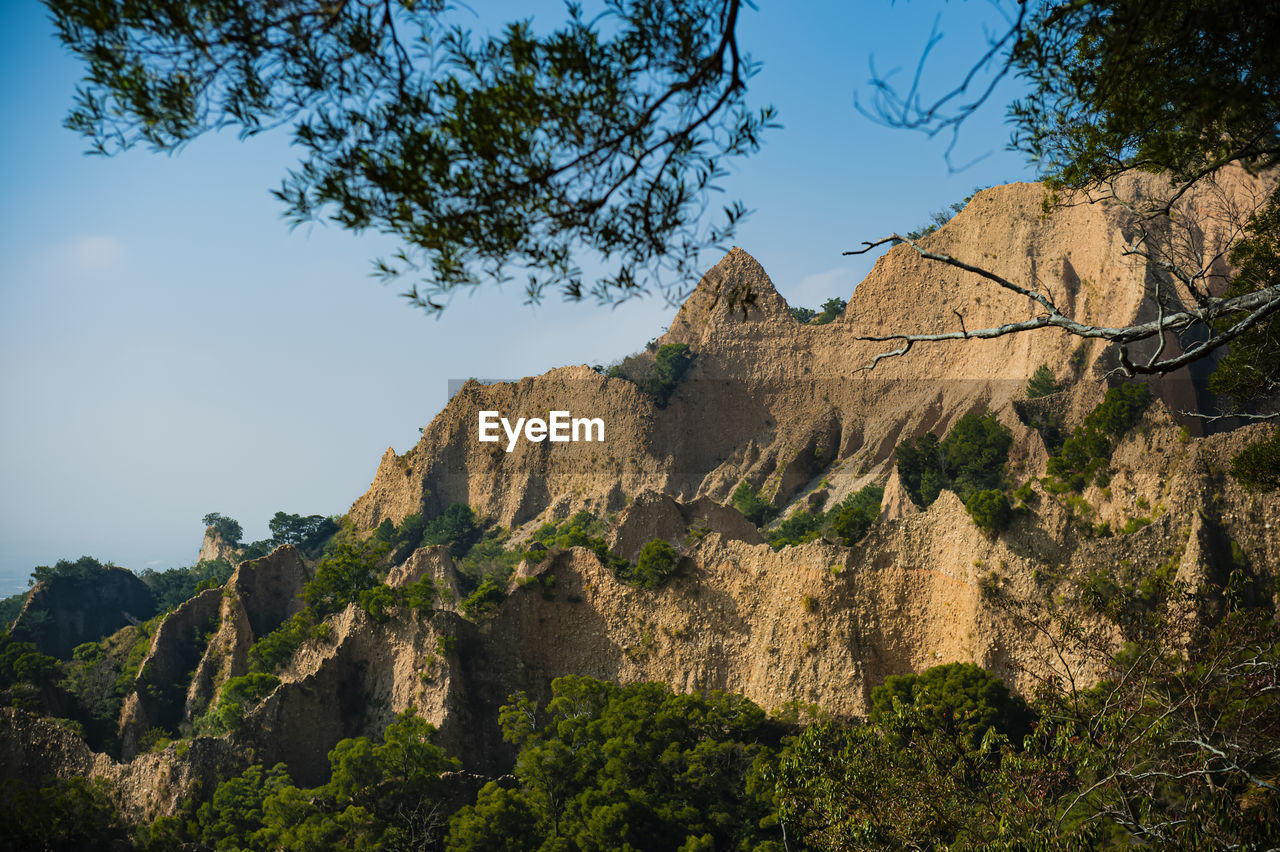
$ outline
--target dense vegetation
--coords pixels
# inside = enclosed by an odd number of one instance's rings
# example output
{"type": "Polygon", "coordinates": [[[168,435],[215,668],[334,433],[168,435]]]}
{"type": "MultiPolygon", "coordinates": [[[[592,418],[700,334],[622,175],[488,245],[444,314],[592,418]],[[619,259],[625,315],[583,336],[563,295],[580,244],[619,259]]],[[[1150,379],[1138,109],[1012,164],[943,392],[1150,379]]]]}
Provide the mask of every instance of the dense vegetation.
{"type": "Polygon", "coordinates": [[[1103,487],[1109,480],[1108,472],[1114,441],[1124,435],[1136,425],[1151,402],[1151,394],[1146,385],[1141,383],[1129,383],[1109,389],[1103,399],[1063,443],[1060,449],[1049,458],[1045,487],[1053,493],[1060,493],[1067,490],[1079,491],[1092,481],[1103,487]]]}
{"type": "Polygon", "coordinates": [[[665,407],[695,358],[695,354],[687,344],[664,344],[660,346],[653,343],[644,352],[625,358],[620,362],[607,368],[597,367],[598,371],[611,378],[623,378],[635,384],[655,401],[659,408],[665,407]]]}
{"type": "Polygon", "coordinates": [[[970,413],[960,417],[941,441],[931,432],[900,443],[895,450],[898,472],[903,486],[914,503],[923,508],[928,507],[944,489],[952,490],[959,496],[977,525],[986,532],[993,534],[1004,528],[1012,517],[1011,505],[1005,493],[1005,465],[1012,442],[1012,433],[991,414],[970,413]]]}
{"type": "Polygon", "coordinates": [[[798,509],[767,533],[766,539],[775,549],[816,540],[825,537],[850,547],[862,538],[879,516],[884,488],[871,484],[850,495],[828,511],[804,509],[798,509]]]}

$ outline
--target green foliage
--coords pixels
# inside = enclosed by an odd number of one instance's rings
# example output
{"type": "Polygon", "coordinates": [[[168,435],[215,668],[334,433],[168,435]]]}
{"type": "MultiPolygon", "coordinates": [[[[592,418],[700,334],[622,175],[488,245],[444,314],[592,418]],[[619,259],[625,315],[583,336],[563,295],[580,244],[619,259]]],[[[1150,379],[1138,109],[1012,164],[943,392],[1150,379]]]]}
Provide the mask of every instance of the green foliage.
{"type": "Polygon", "coordinates": [[[1280,489],[1280,431],[1276,431],[1268,438],[1257,441],[1247,446],[1240,452],[1234,456],[1230,464],[1230,473],[1245,490],[1264,492],[1280,489]]]}
{"type": "Polygon", "coordinates": [[[22,789],[14,778],[0,783],[0,810],[6,814],[4,831],[0,843],[6,850],[79,850],[108,852],[129,846],[127,826],[109,797],[107,782],[101,778],[91,781],[79,775],[67,779],[54,781],[43,787],[22,789]]]}
{"type": "Polygon", "coordinates": [[[1047,365],[1041,364],[1033,373],[1026,386],[1026,397],[1032,399],[1051,395],[1057,393],[1064,388],[1057,382],[1053,372],[1047,365]]]}
{"type": "Polygon", "coordinates": [[[933,667],[921,673],[887,677],[883,685],[872,689],[869,722],[874,725],[884,722],[902,706],[911,706],[920,711],[928,729],[941,731],[948,736],[966,738],[971,748],[977,749],[989,729],[993,729],[1017,746],[1029,730],[1031,714],[1025,702],[1011,693],[1001,680],[988,671],[970,663],[952,663],[933,667]]]}
{"type": "Polygon", "coordinates": [[[337,542],[317,564],[315,576],[307,583],[302,596],[308,607],[317,619],[338,611],[359,597],[360,592],[371,589],[381,582],[383,572],[379,562],[387,553],[387,545],[372,539],[364,540],[352,538],[337,542]]]}
{"type": "Polygon", "coordinates": [[[391,612],[398,604],[398,596],[394,590],[388,586],[380,584],[370,589],[359,592],[358,601],[360,608],[366,612],[375,623],[384,623],[389,619],[391,612]]]}
{"type": "Polygon", "coordinates": [[[899,475],[911,499],[923,508],[931,504],[944,489],[953,490],[965,502],[976,491],[1002,488],[1004,481],[1004,467],[1012,440],[1012,433],[992,415],[971,413],[959,418],[942,441],[930,432],[900,443],[895,451],[899,475]]]}
{"type": "Polygon", "coordinates": [[[771,766],[779,732],[760,709],[744,698],[715,692],[706,697],[674,694],[660,684],[615,685],[582,677],[564,677],[552,682],[552,699],[543,712],[524,696],[514,696],[499,714],[505,738],[519,747],[512,789],[489,783],[473,805],[462,809],[452,817],[446,848],[453,851],[473,850],[630,849],[641,850],[777,848],[761,844],[782,839],[780,828],[768,820],[772,807],[764,777],[771,766]]]}
{"type": "Polygon", "coordinates": [[[908,232],[906,236],[913,241],[918,241],[933,233],[939,228],[948,223],[953,217],[964,209],[966,202],[956,202],[943,209],[932,213],[928,222],[919,228],[908,232]]]}
{"type": "Polygon", "coordinates": [[[913,502],[922,507],[927,507],[936,499],[948,481],[945,469],[945,460],[940,450],[938,437],[932,433],[925,433],[915,438],[899,443],[895,450],[895,456],[898,472],[902,483],[913,502]]]}
{"type": "Polygon", "coordinates": [[[741,514],[758,527],[766,524],[776,513],[774,507],[767,501],[761,498],[759,494],[746,480],[742,480],[731,495],[731,503],[741,514]]]}
{"type": "Polygon", "coordinates": [[[201,522],[207,527],[212,527],[216,535],[226,544],[231,547],[236,547],[241,541],[243,534],[243,530],[239,522],[218,512],[206,513],[201,522]]]}
{"type": "Polygon", "coordinates": [[[811,320],[812,325],[822,325],[829,324],[843,314],[847,306],[846,300],[838,297],[828,298],[822,305],[821,310],[811,320]]]}
{"type": "Polygon", "coordinates": [[[821,512],[810,512],[804,509],[799,509],[790,515],[768,534],[767,541],[776,550],[783,547],[805,543],[820,538],[825,522],[825,515],[821,512]]]}
{"type": "Polygon", "coordinates": [[[873,484],[866,486],[848,497],[828,513],[830,530],[839,541],[846,546],[851,546],[861,539],[879,516],[883,497],[883,488],[873,484]]]}
{"type": "Polygon", "coordinates": [[[279,678],[269,674],[258,672],[252,672],[247,675],[228,679],[221,688],[215,710],[216,732],[237,731],[242,725],[245,713],[266,698],[281,683],[279,678]]]}
{"type": "Polygon", "coordinates": [[[28,596],[27,591],[0,599],[0,629],[8,630],[22,610],[28,596]]]}
{"type": "Polygon", "coordinates": [[[39,652],[34,643],[15,639],[8,631],[0,630],[0,691],[8,690],[16,684],[24,683],[39,687],[45,686],[55,681],[60,673],[60,663],[56,658],[39,652]]]}
{"type": "Polygon", "coordinates": [[[794,319],[801,324],[805,324],[811,321],[817,315],[816,311],[810,308],[798,307],[790,307],[789,312],[794,319]]]}
{"type": "Polygon", "coordinates": [[[318,552],[325,542],[338,531],[338,526],[332,519],[319,515],[303,516],[278,511],[268,523],[274,545],[292,545],[307,553],[318,552]]]}
{"type": "Polygon", "coordinates": [[[185,829],[186,839],[219,849],[278,850],[343,849],[359,850],[429,848],[440,840],[436,814],[443,791],[439,774],[457,766],[432,741],[435,729],[409,709],[388,726],[379,745],[363,737],[341,740],[329,754],[330,780],[319,788],[301,789],[294,786],[283,763],[269,769],[256,765],[221,783],[210,799],[200,806],[193,821],[185,829]]]}
{"type": "Polygon", "coordinates": [[[1048,461],[1047,473],[1060,484],[1055,493],[1069,489],[1079,491],[1105,472],[1109,462],[1114,440],[1126,434],[1140,419],[1152,400],[1146,384],[1130,383],[1109,389],[1103,399],[1048,461]]]}
{"type": "Polygon", "coordinates": [[[486,579],[491,579],[500,585],[505,585],[522,556],[518,549],[511,549],[507,546],[509,534],[505,528],[494,527],[487,530],[482,538],[474,544],[463,558],[457,562],[458,570],[464,589],[475,589],[486,579]]]}
{"type": "Polygon", "coordinates": [[[1120,529],[1119,532],[1122,535],[1128,535],[1150,524],[1152,519],[1144,516],[1140,516],[1129,519],[1120,529]]]}
{"type": "Polygon", "coordinates": [[[146,570],[139,576],[151,589],[158,612],[165,613],[171,611],[206,588],[224,585],[234,571],[234,566],[226,560],[210,560],[191,567],[169,569],[162,571],[146,570]]]}
{"type": "Polygon", "coordinates": [[[246,136],[286,123],[304,158],[275,192],[294,224],[330,218],[347,228],[394,234],[403,242],[392,260],[378,263],[379,274],[422,276],[406,293],[415,304],[438,311],[447,293],[502,278],[509,268],[528,272],[528,296],[536,300],[548,285],[578,299],[585,285],[574,252],[582,250],[612,266],[588,291],[602,300],[624,299],[652,285],[679,287],[700,273],[699,248],[727,243],[746,208],[734,201],[711,226],[698,224],[729,158],[755,152],[774,112],[747,108],[745,82],[757,66],[736,47],[737,4],[696,0],[657,10],[651,3],[613,3],[602,20],[571,5],[565,23],[544,29],[522,19],[483,39],[472,34],[443,2],[399,3],[392,7],[340,4],[324,14],[285,14],[265,0],[210,7],[198,2],[108,10],[87,0],[55,0],[50,5],[61,40],[86,65],[86,76],[67,125],[90,138],[95,151],[110,154],[139,143],[172,152],[205,131],[230,125],[246,136]]]}
{"type": "Polygon", "coordinates": [[[678,567],[680,557],[678,551],[669,543],[659,538],[645,544],[641,549],[635,567],[623,566],[615,567],[615,574],[622,581],[644,588],[656,588],[665,583],[678,567]]]}
{"type": "Polygon", "coordinates": [[[996,535],[1007,526],[1013,515],[1012,508],[1008,498],[1003,491],[989,489],[973,492],[965,503],[965,507],[978,528],[989,535],[996,535]]]}
{"type": "Polygon", "coordinates": [[[493,613],[505,598],[505,589],[492,579],[485,579],[474,592],[463,600],[461,606],[464,613],[472,619],[478,619],[493,613]]]}
{"type": "MultiPolygon", "coordinates": [[[[1207,384],[1213,393],[1229,399],[1236,410],[1248,410],[1255,400],[1274,395],[1280,388],[1280,322],[1274,314],[1255,325],[1231,342],[1229,351],[1218,362],[1207,384]]],[[[1244,238],[1231,250],[1230,259],[1238,271],[1224,297],[1243,296],[1257,292],[1280,281],[1280,196],[1273,195],[1268,204],[1249,220],[1244,238]]],[[[1215,331],[1222,333],[1246,318],[1247,312],[1241,311],[1223,317],[1214,324],[1215,331]]],[[[1272,471],[1280,470],[1274,463],[1272,471]]]]}
{"type": "Polygon", "coordinates": [[[422,545],[448,545],[450,554],[456,559],[463,557],[482,538],[483,532],[471,507],[463,503],[454,503],[441,514],[425,524],[422,539],[422,545]]]}
{"type": "Polygon", "coordinates": [[[687,344],[663,344],[656,353],[652,380],[646,391],[656,400],[659,407],[664,408],[695,356],[687,344]]]}
{"type": "Polygon", "coordinates": [[[612,378],[622,378],[632,382],[652,398],[659,408],[665,407],[695,355],[687,344],[664,344],[652,356],[647,352],[629,356],[606,370],[605,375],[612,378]]]}
{"type": "Polygon", "coordinates": [[[312,609],[304,609],[287,620],[273,631],[255,641],[248,652],[248,660],[251,671],[268,673],[282,670],[300,646],[311,637],[313,629],[317,623],[316,617],[312,609]]]}
{"type": "Polygon", "coordinates": [[[1027,82],[1031,93],[1014,104],[1010,114],[1015,126],[1013,145],[1041,163],[1053,188],[1085,188],[1132,170],[1163,173],[1180,186],[1236,160],[1260,168],[1276,162],[1280,112],[1271,85],[1280,73],[1274,18],[1256,16],[1254,4],[1189,0],[1156,15],[1140,0],[1109,0],[1065,5],[1046,4],[1031,11],[1012,53],[1012,70],[1027,82]]]}
{"type": "Polygon", "coordinates": [[[58,578],[63,578],[81,581],[90,581],[107,572],[113,566],[109,563],[105,564],[92,557],[83,556],[74,561],[63,559],[58,560],[54,566],[36,566],[31,573],[31,582],[35,583],[58,578]]]}
{"type": "Polygon", "coordinates": [[[990,414],[979,415],[970,413],[958,419],[938,448],[944,460],[944,468],[948,481],[947,487],[956,492],[962,501],[967,501],[971,495],[980,490],[1001,488],[1004,484],[1004,467],[1012,441],[1011,431],[990,414]]]}

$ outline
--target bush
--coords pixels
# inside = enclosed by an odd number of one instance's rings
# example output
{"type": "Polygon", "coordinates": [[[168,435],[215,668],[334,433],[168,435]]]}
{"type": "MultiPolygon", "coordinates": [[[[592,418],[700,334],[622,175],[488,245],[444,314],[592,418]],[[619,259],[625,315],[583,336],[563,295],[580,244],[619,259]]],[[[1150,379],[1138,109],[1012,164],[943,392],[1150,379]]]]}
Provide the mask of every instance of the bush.
{"type": "Polygon", "coordinates": [[[1105,477],[1113,445],[1113,439],[1122,436],[1135,425],[1151,402],[1151,396],[1146,384],[1131,383],[1108,390],[1103,400],[1085,419],[1063,443],[1060,449],[1049,459],[1046,471],[1062,485],[1054,493],[1069,490],[1080,491],[1092,481],[1099,481],[1105,477]]]}
{"type": "Polygon", "coordinates": [[[831,532],[846,546],[852,546],[865,535],[879,515],[883,496],[883,488],[876,485],[867,485],[840,503],[829,513],[831,532]]]}
{"type": "Polygon", "coordinates": [[[1012,517],[1012,510],[1009,500],[1003,491],[991,489],[974,492],[966,502],[965,507],[979,529],[990,535],[995,535],[1007,526],[1012,517]]]}
{"type": "Polygon", "coordinates": [[[505,590],[491,579],[485,579],[473,593],[463,600],[461,607],[464,613],[469,617],[475,619],[489,614],[495,611],[505,597],[505,590]]]}
{"type": "Polygon", "coordinates": [[[228,546],[235,547],[240,543],[243,533],[241,524],[232,518],[224,516],[220,513],[213,512],[205,515],[202,520],[206,527],[212,527],[216,535],[228,546]]]}
{"type": "Polygon", "coordinates": [[[665,540],[655,539],[645,544],[639,554],[636,566],[619,572],[619,579],[644,588],[656,588],[662,585],[676,570],[679,560],[679,555],[675,548],[665,540]]]}
{"type": "Polygon", "coordinates": [[[766,537],[768,542],[776,551],[782,547],[805,543],[820,538],[825,516],[821,512],[813,513],[802,509],[795,512],[787,518],[766,537]]]}
{"type": "Polygon", "coordinates": [[[651,380],[646,388],[647,392],[654,398],[660,408],[665,406],[692,361],[694,356],[688,345],[682,344],[666,344],[660,347],[656,355],[653,373],[651,380]]]}
{"type": "Polygon", "coordinates": [[[744,479],[739,484],[731,496],[731,503],[741,514],[758,527],[765,525],[777,512],[769,502],[762,499],[756,491],[744,479]]]}
{"type": "Polygon", "coordinates": [[[1054,394],[1062,390],[1062,386],[1058,384],[1053,373],[1047,365],[1041,364],[1035,371],[1029,380],[1026,387],[1026,394],[1029,399],[1038,398],[1054,394]]]}
{"type": "Polygon", "coordinates": [[[922,673],[887,677],[883,685],[872,689],[869,722],[879,724],[894,713],[894,701],[923,710],[934,728],[951,735],[966,737],[975,748],[991,726],[1019,746],[1030,727],[1031,715],[1024,701],[1011,693],[1000,678],[978,666],[968,663],[952,663],[931,668],[922,673]]]}
{"type": "Polygon", "coordinates": [[[274,672],[284,668],[298,648],[312,636],[313,629],[318,624],[314,614],[310,609],[305,609],[292,617],[270,633],[258,639],[250,648],[248,655],[250,670],[257,672],[274,672]]]}
{"type": "Polygon", "coordinates": [[[1270,438],[1255,442],[1247,446],[1233,458],[1230,464],[1230,473],[1245,490],[1264,492],[1280,489],[1280,431],[1276,431],[1270,438]]]}
{"type": "Polygon", "coordinates": [[[426,545],[448,545],[450,554],[456,559],[463,557],[482,537],[483,532],[477,521],[474,511],[465,503],[454,503],[440,515],[425,524],[421,544],[426,545]]]}
{"type": "Polygon", "coordinates": [[[976,491],[1002,488],[1004,467],[1012,441],[1012,433],[992,415],[971,413],[960,417],[942,441],[930,432],[898,444],[895,453],[900,477],[911,499],[922,508],[928,508],[944,488],[955,491],[964,502],[976,491]]]}

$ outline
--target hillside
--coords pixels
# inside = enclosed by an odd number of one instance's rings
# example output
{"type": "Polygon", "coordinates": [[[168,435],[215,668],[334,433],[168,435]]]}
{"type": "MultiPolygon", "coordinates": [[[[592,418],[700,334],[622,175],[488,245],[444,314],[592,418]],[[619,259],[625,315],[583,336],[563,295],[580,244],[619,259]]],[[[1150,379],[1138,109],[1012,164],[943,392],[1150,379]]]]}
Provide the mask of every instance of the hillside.
{"type": "MultiPolygon", "coordinates": [[[[694,357],[664,406],[636,382],[577,365],[510,383],[464,385],[403,456],[387,449],[368,491],[350,506],[347,535],[354,543],[466,503],[480,518],[513,530],[507,544],[529,549],[486,609],[462,606],[474,582],[447,545],[412,546],[382,561],[378,592],[394,606],[349,600],[304,626],[263,693],[243,702],[243,718],[223,732],[207,724],[228,681],[253,674],[255,643],[295,624],[318,566],[290,546],[241,564],[222,590],[204,590],[154,625],[118,715],[114,758],[36,714],[7,707],[0,747],[4,776],[34,783],[46,774],[106,776],[114,800],[137,819],[178,812],[182,799],[251,763],[285,763],[300,786],[326,783],[329,751],[344,737],[376,737],[409,707],[439,729],[439,743],[477,777],[507,773],[516,749],[499,732],[499,708],[517,691],[545,703],[557,676],[580,675],[625,684],[655,680],[683,693],[737,692],[768,711],[803,703],[840,719],[864,718],[885,678],[953,662],[976,663],[1025,696],[1055,671],[1093,682],[1103,675],[1094,658],[1062,654],[1007,602],[1073,600],[1081,578],[1108,577],[1122,591],[1158,575],[1194,586],[1225,583],[1241,564],[1265,574],[1280,562],[1280,494],[1246,494],[1225,472],[1226,463],[1249,440],[1274,428],[1258,425],[1205,435],[1200,421],[1181,413],[1208,409],[1201,371],[1152,381],[1153,402],[1133,427],[1115,439],[1107,481],[1092,480],[1078,493],[1055,493],[1042,481],[1050,453],[1026,402],[1027,381],[1044,364],[1065,389],[1038,404],[1071,430],[1117,381],[1113,349],[1051,331],[938,345],[862,370],[886,345],[857,338],[906,330],[985,326],[1029,315],[1025,300],[895,246],[853,292],[843,316],[828,325],[799,324],[761,265],[736,247],[705,275],[652,348],[684,344],[694,357]],[[1008,487],[1026,486],[1011,524],[994,536],[978,529],[958,494],[946,489],[925,509],[914,504],[894,463],[896,446],[930,431],[942,437],[965,415],[989,412],[1009,431],[1008,487]],[[818,540],[774,550],[731,503],[743,481],[784,517],[799,507],[832,507],[871,483],[886,487],[883,514],[856,543],[818,540]],[[479,412],[531,417],[557,410],[605,421],[605,441],[559,444],[518,441],[513,450],[476,440],[479,412]],[[532,547],[540,528],[583,511],[599,518],[610,553],[589,546],[532,547]],[[625,581],[614,561],[636,562],[644,544],[661,539],[679,550],[673,575],[655,589],[625,581]],[[440,593],[433,605],[404,603],[425,578],[440,593]],[[177,738],[151,751],[157,729],[177,738]]],[[[1111,327],[1154,315],[1147,262],[1125,254],[1126,212],[1113,204],[1078,205],[1041,215],[1041,186],[1019,183],[985,190],[925,244],[988,264],[1010,279],[1041,281],[1077,315],[1111,327]]],[[[1214,203],[1251,190],[1255,179],[1239,173],[1185,201],[1208,224],[1214,203]]],[[[1079,616],[1118,646],[1125,636],[1094,611],[1079,616]]],[[[1225,236],[1205,225],[1201,251],[1212,256],[1225,236]]]]}

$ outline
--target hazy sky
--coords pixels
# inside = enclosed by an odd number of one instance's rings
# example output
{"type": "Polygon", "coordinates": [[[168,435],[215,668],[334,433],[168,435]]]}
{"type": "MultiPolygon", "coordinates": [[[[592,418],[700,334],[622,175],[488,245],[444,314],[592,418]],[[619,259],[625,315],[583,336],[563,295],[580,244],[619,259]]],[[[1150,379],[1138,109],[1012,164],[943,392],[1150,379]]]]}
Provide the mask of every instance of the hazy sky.
{"type": "MultiPolygon", "coordinates": [[[[290,232],[269,192],[297,159],[285,131],[241,143],[230,133],[199,138],[175,157],[135,150],[111,159],[84,156],[85,140],[60,127],[80,71],[55,40],[41,4],[0,3],[0,109],[6,128],[0,139],[0,540],[0,593],[19,591],[33,566],[87,554],[137,570],[192,564],[199,546],[204,513],[217,510],[242,521],[247,539],[264,537],[273,512],[340,514],[366,489],[387,446],[404,453],[445,402],[450,378],[527,376],[559,365],[616,361],[662,332],[675,310],[656,297],[610,310],[591,303],[524,306],[519,288],[460,297],[438,321],[416,311],[369,276],[371,260],[393,244],[324,226],[290,232]]],[[[869,62],[909,77],[938,14],[943,35],[925,77],[934,91],[946,89],[982,47],[982,21],[994,21],[989,3],[762,1],[743,19],[740,41],[764,67],[750,85],[754,104],[774,103],[784,128],[768,134],[763,152],[734,166],[724,188],[755,211],[734,241],[756,256],[791,304],[816,306],[832,295],[847,297],[872,261],[840,255],[863,240],[914,227],[976,186],[1033,178],[1020,156],[1005,152],[1007,87],[963,132],[955,161],[982,160],[954,174],[942,157],[947,141],[878,126],[853,110],[854,92],[868,98],[869,62]]],[[[560,3],[480,3],[473,29],[484,32],[519,14],[547,27],[564,16],[560,3]]]]}

